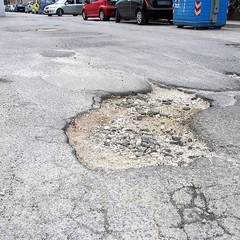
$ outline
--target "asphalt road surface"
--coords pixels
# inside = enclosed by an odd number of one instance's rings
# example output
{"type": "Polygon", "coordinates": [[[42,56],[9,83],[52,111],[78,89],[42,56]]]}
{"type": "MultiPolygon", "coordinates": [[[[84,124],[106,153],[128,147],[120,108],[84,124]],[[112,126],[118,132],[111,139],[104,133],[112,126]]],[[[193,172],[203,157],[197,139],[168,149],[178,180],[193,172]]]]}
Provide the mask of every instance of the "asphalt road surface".
{"type": "Polygon", "coordinates": [[[0,170],[0,240],[25,239],[74,239],[78,240],[143,239],[155,240],[160,239],[209,239],[240,240],[240,168],[239,164],[240,150],[240,29],[225,27],[221,30],[207,30],[179,29],[166,23],[155,22],[143,27],[133,22],[124,22],[117,25],[114,21],[102,22],[95,20],[83,21],[81,17],[51,17],[18,13],[6,13],[7,17],[0,18],[0,170]],[[192,121],[192,127],[219,155],[213,158],[200,158],[186,166],[162,166],[116,171],[90,170],[78,162],[65,134],[65,128],[76,115],[90,109],[103,98],[112,94],[121,95],[151,91],[150,83],[193,92],[211,101],[211,108],[198,114],[192,121]]]}

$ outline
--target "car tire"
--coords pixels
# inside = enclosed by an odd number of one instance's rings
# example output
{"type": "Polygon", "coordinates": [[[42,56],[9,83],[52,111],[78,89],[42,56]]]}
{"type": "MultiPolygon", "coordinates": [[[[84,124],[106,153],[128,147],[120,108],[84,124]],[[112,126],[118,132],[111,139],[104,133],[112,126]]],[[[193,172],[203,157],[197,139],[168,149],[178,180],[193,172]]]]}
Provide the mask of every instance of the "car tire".
{"type": "Polygon", "coordinates": [[[100,10],[99,15],[99,17],[101,21],[105,21],[109,20],[109,17],[105,15],[104,11],[102,10],[100,10]]]}
{"type": "Polygon", "coordinates": [[[75,17],[79,15],[77,14],[73,14],[74,17],[75,15],[75,17]]]}
{"type": "Polygon", "coordinates": [[[173,25],[173,23],[172,19],[168,19],[169,24],[172,25],[173,25]]]}
{"type": "Polygon", "coordinates": [[[48,14],[49,17],[53,16],[51,15],[53,14],[48,14]]]}
{"type": "Polygon", "coordinates": [[[82,14],[83,20],[87,20],[88,18],[85,11],[83,11],[82,14]]]}
{"type": "Polygon", "coordinates": [[[116,23],[120,23],[121,19],[120,15],[118,10],[116,8],[115,17],[115,21],[116,23]]]}
{"type": "Polygon", "coordinates": [[[142,11],[139,10],[136,15],[136,20],[138,25],[143,25],[147,24],[148,20],[146,18],[143,14],[142,11]]]}
{"type": "Polygon", "coordinates": [[[62,9],[58,9],[56,13],[57,13],[58,16],[62,16],[63,14],[63,10],[62,9]]]}

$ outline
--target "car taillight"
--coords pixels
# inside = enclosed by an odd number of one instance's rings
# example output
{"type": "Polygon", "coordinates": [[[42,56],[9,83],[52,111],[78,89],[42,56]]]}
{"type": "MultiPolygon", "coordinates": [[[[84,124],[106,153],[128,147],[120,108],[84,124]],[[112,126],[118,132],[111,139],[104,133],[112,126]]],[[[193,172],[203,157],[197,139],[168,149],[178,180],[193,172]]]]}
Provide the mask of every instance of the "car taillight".
{"type": "Polygon", "coordinates": [[[150,7],[152,6],[151,2],[149,1],[151,0],[145,0],[146,5],[150,7]]]}

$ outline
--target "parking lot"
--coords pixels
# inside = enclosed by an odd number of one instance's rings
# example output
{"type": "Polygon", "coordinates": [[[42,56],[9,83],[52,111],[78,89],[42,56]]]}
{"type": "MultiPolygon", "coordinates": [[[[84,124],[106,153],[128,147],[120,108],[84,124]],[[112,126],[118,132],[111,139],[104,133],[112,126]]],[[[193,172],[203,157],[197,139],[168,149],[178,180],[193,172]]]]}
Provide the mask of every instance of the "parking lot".
{"type": "MultiPolygon", "coordinates": [[[[239,61],[240,28],[228,25],[220,30],[194,30],[190,28],[179,29],[165,21],[155,21],[143,26],[137,25],[135,21],[123,21],[117,25],[114,20],[102,21],[96,18],[85,21],[81,17],[65,16],[60,17],[20,13],[6,13],[6,17],[0,19],[0,116],[0,157],[1,161],[0,190],[0,239],[140,239],[154,240],[159,239],[231,239],[238,240],[240,235],[239,160],[240,155],[239,110],[239,61]],[[214,156],[199,156],[179,164],[146,164],[120,170],[97,167],[91,168],[81,162],[69,142],[66,132],[67,127],[74,125],[76,118],[92,109],[99,109],[104,98],[150,93],[154,88],[174,90],[175,96],[182,96],[181,92],[194,94],[198,100],[203,99],[209,103],[207,110],[198,112],[188,123],[194,135],[214,152],[214,156]]],[[[95,163],[99,161],[97,153],[95,163]]]]}

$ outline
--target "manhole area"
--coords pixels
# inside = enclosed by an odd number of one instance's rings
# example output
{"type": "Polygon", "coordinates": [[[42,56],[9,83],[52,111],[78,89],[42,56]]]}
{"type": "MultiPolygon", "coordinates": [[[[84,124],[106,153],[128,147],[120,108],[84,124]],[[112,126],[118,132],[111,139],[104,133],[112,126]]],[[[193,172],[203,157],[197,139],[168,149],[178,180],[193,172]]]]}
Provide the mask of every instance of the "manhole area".
{"type": "Polygon", "coordinates": [[[80,162],[91,169],[101,168],[106,170],[110,169],[117,170],[121,170],[131,168],[139,168],[148,166],[165,165],[181,165],[188,164],[198,158],[204,156],[211,156],[212,152],[207,147],[204,143],[197,139],[193,132],[189,128],[187,122],[197,113],[209,107],[209,103],[199,98],[192,94],[188,94],[177,90],[172,90],[160,88],[153,86],[153,93],[124,97],[112,97],[103,101],[100,108],[89,112],[76,119],[72,125],[67,129],[67,134],[71,145],[76,151],[77,156],[80,162]]]}

